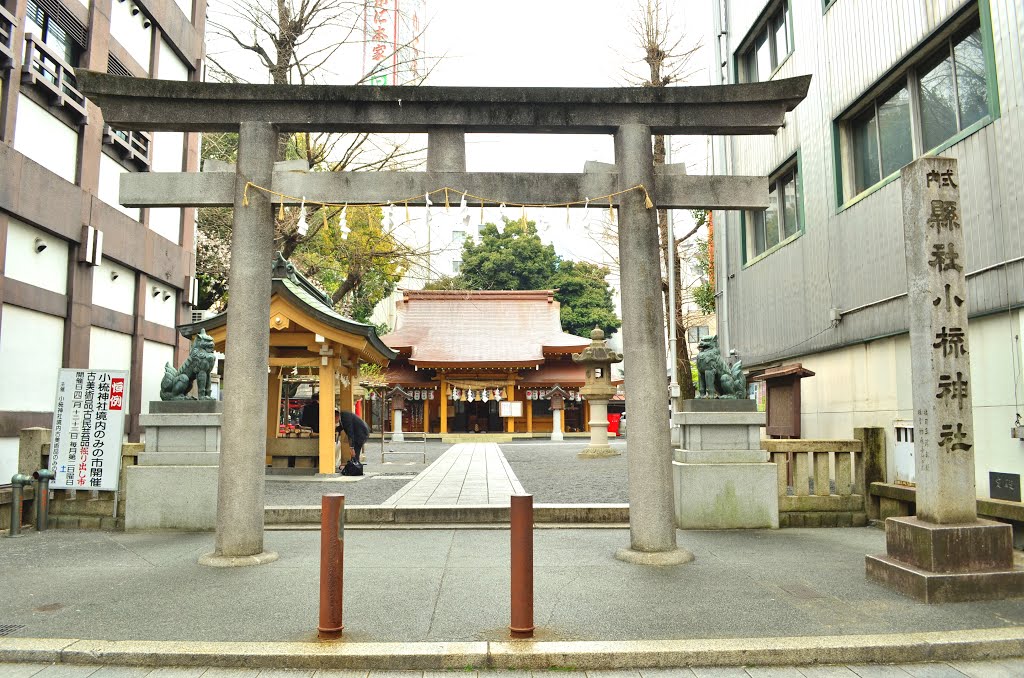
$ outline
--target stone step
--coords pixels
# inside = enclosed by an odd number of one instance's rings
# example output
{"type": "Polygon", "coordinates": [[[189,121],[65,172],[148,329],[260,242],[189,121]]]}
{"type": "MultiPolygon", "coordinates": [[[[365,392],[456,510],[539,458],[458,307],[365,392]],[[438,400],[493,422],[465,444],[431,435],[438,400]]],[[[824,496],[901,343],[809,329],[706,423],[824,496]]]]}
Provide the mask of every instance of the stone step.
{"type": "MultiPolygon", "coordinates": [[[[385,525],[392,524],[492,524],[509,522],[509,507],[498,505],[467,505],[451,506],[439,505],[417,506],[354,506],[347,506],[345,518],[347,524],[385,525]]],[[[629,504],[535,504],[534,509],[534,523],[581,524],[620,524],[629,522],[629,504]]],[[[265,510],[265,524],[268,528],[274,526],[319,525],[321,518],[321,506],[268,506],[265,510]]]]}

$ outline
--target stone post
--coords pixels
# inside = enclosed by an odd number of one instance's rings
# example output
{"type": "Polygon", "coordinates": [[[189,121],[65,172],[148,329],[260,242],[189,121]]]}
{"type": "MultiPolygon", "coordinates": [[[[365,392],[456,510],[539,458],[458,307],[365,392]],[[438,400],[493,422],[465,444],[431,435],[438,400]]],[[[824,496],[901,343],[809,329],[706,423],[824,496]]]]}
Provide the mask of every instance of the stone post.
{"type": "MultiPolygon", "coordinates": [[[[34,427],[19,430],[19,455],[17,472],[27,476],[31,476],[36,471],[42,468],[42,446],[51,443],[51,432],[50,428],[34,427]]],[[[0,478],[0,482],[7,483],[10,478],[0,478]]]]}
{"type": "Polygon", "coordinates": [[[563,411],[561,402],[559,402],[556,408],[556,403],[552,400],[552,426],[551,441],[562,441],[564,437],[562,430],[562,417],[563,411]]]}
{"type": "MultiPolygon", "coordinates": [[[[619,219],[619,248],[625,369],[629,377],[625,383],[630,415],[629,425],[628,488],[630,511],[630,548],[618,550],[617,557],[623,560],[649,564],[687,563],[693,555],[676,547],[666,366],[665,328],[659,267],[651,264],[660,260],[660,244],[655,210],[646,208],[643,191],[634,190],[620,196],[619,219]]],[[[634,124],[619,127],[615,134],[614,143],[620,191],[642,184],[654,200],[654,173],[651,129],[644,125],[634,124]]]]}
{"type": "Polygon", "coordinates": [[[971,226],[961,222],[957,161],[947,158],[921,158],[901,171],[910,328],[912,380],[915,432],[916,517],[886,519],[887,555],[866,557],[866,572],[871,578],[925,602],[946,602],[1024,596],[1024,570],[1014,568],[1011,525],[977,519],[971,382],[968,340],[968,313],[964,230],[971,226]]]}
{"type": "Polygon", "coordinates": [[[391,404],[392,410],[392,420],[393,430],[391,440],[397,442],[404,442],[404,436],[402,422],[402,416],[405,404],[404,399],[404,395],[396,391],[393,395],[391,404]]]}
{"type": "Polygon", "coordinates": [[[225,356],[226,366],[221,461],[219,470],[217,522],[214,552],[199,559],[201,564],[215,566],[234,566],[266,563],[277,559],[277,553],[263,551],[267,392],[269,353],[269,326],[274,216],[269,194],[254,189],[244,190],[247,182],[270,187],[277,143],[276,129],[272,124],[259,122],[240,123],[229,280],[232,296],[228,311],[225,356]],[[243,204],[246,193],[248,205],[243,204]]]}

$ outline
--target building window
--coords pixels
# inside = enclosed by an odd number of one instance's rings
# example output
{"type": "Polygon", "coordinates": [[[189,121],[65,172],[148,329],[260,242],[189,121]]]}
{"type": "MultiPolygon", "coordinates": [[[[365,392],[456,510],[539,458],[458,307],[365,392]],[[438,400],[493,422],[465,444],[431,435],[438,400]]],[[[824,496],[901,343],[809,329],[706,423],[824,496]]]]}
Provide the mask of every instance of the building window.
{"type": "Polygon", "coordinates": [[[459,274],[461,267],[461,260],[452,260],[452,270],[453,274],[459,274]]]}
{"type": "Polygon", "coordinates": [[[979,18],[976,14],[964,24],[929,44],[912,64],[889,81],[888,87],[855,106],[853,113],[838,122],[844,143],[841,158],[844,180],[842,198],[847,200],[892,176],[914,159],[942,146],[975,124],[990,119],[990,97],[994,95],[988,75],[986,50],[979,18]]]}
{"type": "Polygon", "coordinates": [[[793,50],[792,12],[790,5],[791,0],[781,0],[771,5],[744,40],[738,52],[737,62],[739,82],[757,82],[769,80],[773,73],[793,50]]]}
{"type": "Polygon", "coordinates": [[[53,12],[47,11],[34,0],[28,0],[26,8],[27,32],[32,32],[39,36],[44,44],[52,50],[67,64],[73,67],[77,67],[83,50],[82,46],[77,43],[63,26],[55,20],[53,12]]]}
{"type": "Polygon", "coordinates": [[[770,178],[769,189],[769,207],[763,211],[747,211],[745,218],[746,260],[749,261],[787,241],[802,230],[801,211],[801,187],[797,160],[795,157],[786,163],[770,178]]]}
{"type": "Polygon", "coordinates": [[[467,237],[466,231],[460,230],[453,230],[452,235],[452,241],[455,243],[462,243],[467,237]]]}
{"type": "Polygon", "coordinates": [[[709,326],[702,325],[700,326],[690,327],[687,331],[687,342],[691,344],[697,344],[702,339],[709,336],[709,326]]]}

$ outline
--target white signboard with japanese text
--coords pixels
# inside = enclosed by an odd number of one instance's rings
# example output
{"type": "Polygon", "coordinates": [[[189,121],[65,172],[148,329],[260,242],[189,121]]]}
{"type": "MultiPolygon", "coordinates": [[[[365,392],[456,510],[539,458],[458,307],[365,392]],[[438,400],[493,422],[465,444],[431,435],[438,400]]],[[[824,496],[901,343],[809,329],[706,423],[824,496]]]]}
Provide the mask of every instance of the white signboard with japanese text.
{"type": "Polygon", "coordinates": [[[118,490],[118,485],[124,424],[124,409],[128,401],[128,371],[108,370],[62,369],[59,374],[52,429],[50,469],[56,475],[50,487],[78,490],[118,490]]]}
{"type": "Polygon", "coordinates": [[[523,405],[522,401],[501,401],[499,404],[499,413],[500,417],[523,417],[523,405]]]}
{"type": "Polygon", "coordinates": [[[423,32],[425,25],[425,0],[365,0],[364,13],[364,47],[363,70],[370,75],[365,84],[373,86],[403,85],[416,82],[425,74],[423,61],[424,47],[423,32]]]}

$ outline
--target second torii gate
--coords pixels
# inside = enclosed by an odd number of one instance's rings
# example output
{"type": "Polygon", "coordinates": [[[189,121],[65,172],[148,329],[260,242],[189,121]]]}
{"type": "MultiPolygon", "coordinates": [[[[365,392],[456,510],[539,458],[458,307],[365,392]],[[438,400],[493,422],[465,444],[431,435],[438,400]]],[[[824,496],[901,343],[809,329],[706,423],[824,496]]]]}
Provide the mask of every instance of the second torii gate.
{"type": "Polygon", "coordinates": [[[674,517],[659,240],[655,210],[645,206],[645,192],[657,208],[765,209],[769,203],[766,177],[686,176],[669,166],[655,173],[651,135],[736,134],[775,134],[786,116],[806,95],[811,76],[755,84],[667,88],[543,88],[306,86],[242,85],[132,79],[79,70],[80,90],[101,107],[106,124],[123,130],[239,132],[238,160],[234,172],[123,174],[121,180],[121,204],[131,207],[234,206],[230,272],[224,417],[214,558],[231,565],[263,562],[264,464],[270,274],[276,196],[245,188],[249,183],[319,203],[381,203],[450,186],[472,194],[528,204],[563,203],[580,197],[625,192],[615,198],[619,211],[619,244],[627,397],[630,404],[629,478],[630,546],[616,553],[620,559],[649,564],[681,563],[693,557],[676,545],[674,517]],[[298,131],[406,133],[428,134],[426,172],[300,173],[274,171],[278,134],[298,131]],[[574,174],[465,172],[465,133],[574,133],[614,135],[615,171],[574,174]]]}

